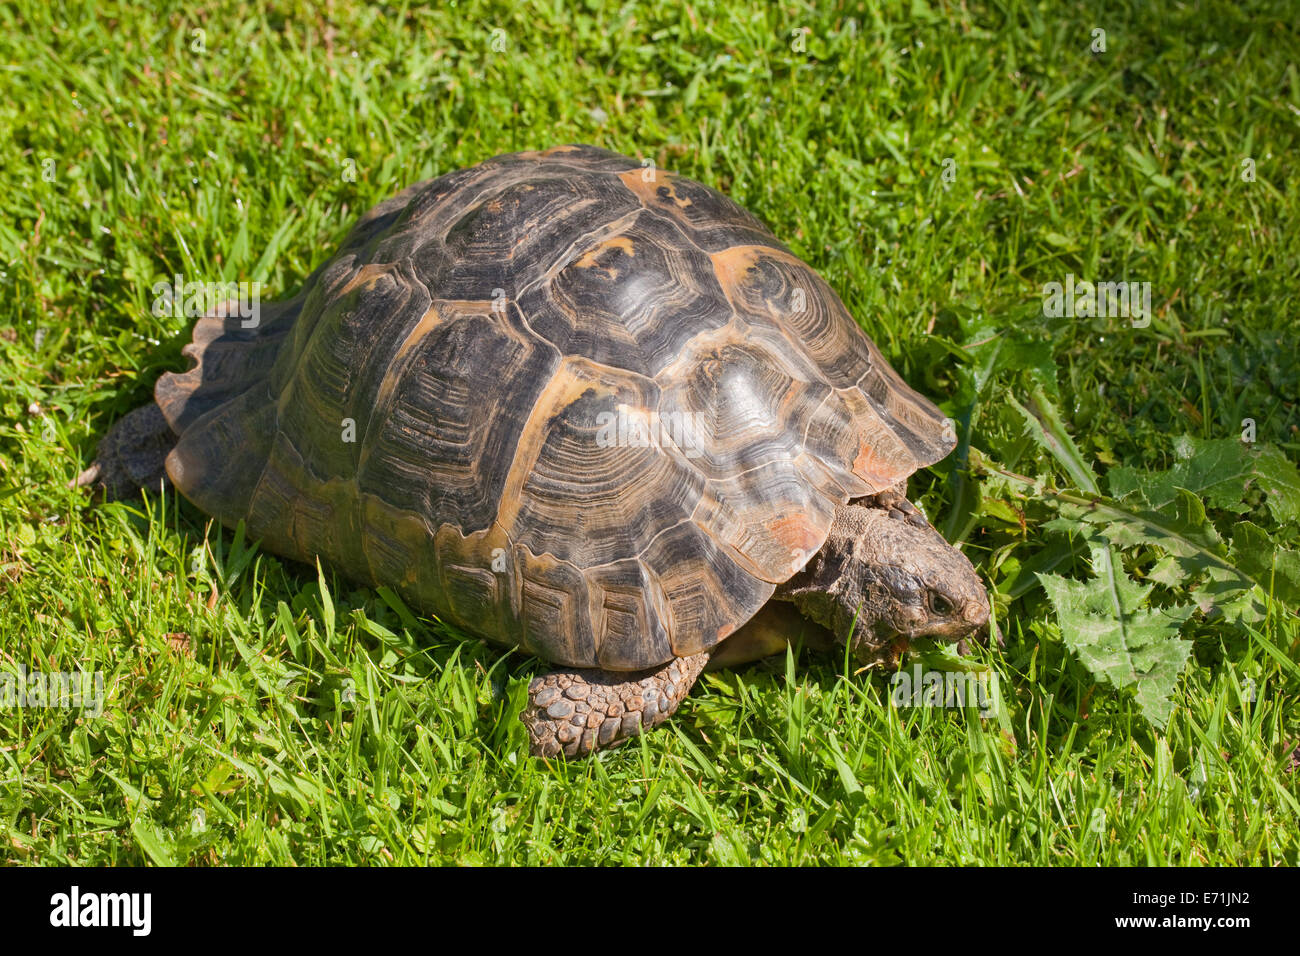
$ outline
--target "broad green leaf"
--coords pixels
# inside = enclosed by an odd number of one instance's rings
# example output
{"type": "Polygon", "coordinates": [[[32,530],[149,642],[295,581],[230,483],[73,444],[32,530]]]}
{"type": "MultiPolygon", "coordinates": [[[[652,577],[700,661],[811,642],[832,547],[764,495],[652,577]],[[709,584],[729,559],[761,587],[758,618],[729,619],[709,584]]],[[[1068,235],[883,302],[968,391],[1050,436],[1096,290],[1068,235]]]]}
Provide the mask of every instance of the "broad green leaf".
{"type": "Polygon", "coordinates": [[[1259,486],[1267,493],[1266,504],[1274,518],[1279,522],[1291,521],[1300,519],[1300,473],[1295,464],[1278,449],[1272,446],[1266,445],[1260,448],[1256,463],[1259,486]]]}
{"type": "Polygon", "coordinates": [[[1268,508],[1279,521],[1300,518],[1300,475],[1295,466],[1277,449],[1267,445],[1256,447],[1246,445],[1235,439],[1202,440],[1186,436],[1175,440],[1174,449],[1178,461],[1169,469],[1156,472],[1142,471],[1125,465],[1111,469],[1106,478],[1111,496],[1125,502],[1136,498],[1158,511],[1173,503],[1180,488],[1199,496],[1211,506],[1235,513],[1247,511],[1243,498],[1251,484],[1256,483],[1266,492],[1268,508]]]}
{"type": "Polygon", "coordinates": [[[1132,692],[1143,716],[1159,729],[1166,727],[1173,705],[1170,697],[1191,650],[1191,643],[1178,638],[1178,631],[1194,610],[1192,604],[1162,608],[1143,607],[1152,589],[1134,582],[1115,566],[1108,548],[1100,547],[1093,550],[1093,565],[1098,577],[1091,582],[1081,582],[1050,574],[1038,574],[1056,612],[1065,643],[1094,676],[1120,690],[1132,692]]]}
{"type": "Polygon", "coordinates": [[[1232,541],[1232,557],[1237,568],[1248,577],[1263,591],[1294,611],[1300,608],[1300,552],[1279,547],[1264,530],[1250,522],[1241,522],[1234,527],[1232,541]]]}
{"type": "MultiPolygon", "coordinates": [[[[1050,530],[1070,530],[1082,522],[1093,526],[1096,532],[1117,547],[1155,546],[1161,548],[1172,560],[1161,564],[1162,583],[1178,584],[1213,567],[1232,568],[1226,557],[1227,549],[1206,514],[1200,499],[1184,489],[1178,489],[1172,506],[1164,511],[1132,510],[1101,496],[1081,503],[1073,496],[1066,494],[1052,496],[1059,504],[1062,517],[1046,524],[1050,530]]],[[[1242,587],[1248,587],[1249,583],[1243,580],[1242,587]]]]}
{"type": "Polygon", "coordinates": [[[1068,494],[1048,495],[1061,503],[1062,517],[1045,525],[1053,530],[1075,530],[1085,524],[1117,547],[1154,546],[1166,553],[1147,575],[1149,580],[1171,587],[1191,587],[1191,596],[1206,614],[1215,608],[1229,620],[1251,622],[1263,618],[1268,594],[1292,610],[1300,608],[1300,552],[1281,549],[1263,529],[1244,521],[1234,527],[1231,552],[1226,549],[1196,496],[1180,488],[1172,509],[1164,511],[1131,511],[1120,504],[1101,497],[1085,503],[1068,494]]]}

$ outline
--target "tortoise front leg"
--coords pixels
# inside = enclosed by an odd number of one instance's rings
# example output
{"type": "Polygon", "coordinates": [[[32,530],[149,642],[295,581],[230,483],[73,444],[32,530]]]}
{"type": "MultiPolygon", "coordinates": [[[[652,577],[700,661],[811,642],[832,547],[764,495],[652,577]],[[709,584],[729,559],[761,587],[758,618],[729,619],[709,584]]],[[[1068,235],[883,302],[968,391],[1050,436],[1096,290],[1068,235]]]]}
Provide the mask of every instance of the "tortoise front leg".
{"type": "Polygon", "coordinates": [[[531,754],[535,756],[585,756],[597,749],[614,747],[666,720],[685,698],[709,659],[709,652],[674,659],[661,667],[637,672],[617,672],[598,669],[563,668],[533,679],[529,688],[529,704],[520,718],[529,729],[531,754]]]}

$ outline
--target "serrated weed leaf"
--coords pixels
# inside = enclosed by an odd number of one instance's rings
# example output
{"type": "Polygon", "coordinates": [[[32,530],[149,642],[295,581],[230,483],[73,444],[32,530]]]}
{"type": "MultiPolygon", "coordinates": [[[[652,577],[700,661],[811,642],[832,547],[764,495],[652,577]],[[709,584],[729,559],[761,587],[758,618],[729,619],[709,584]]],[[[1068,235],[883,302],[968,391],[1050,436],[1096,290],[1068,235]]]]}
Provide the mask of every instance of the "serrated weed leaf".
{"type": "Polygon", "coordinates": [[[1063,640],[1090,673],[1119,690],[1132,692],[1144,717],[1157,727],[1166,727],[1173,707],[1171,697],[1192,645],[1178,637],[1179,630],[1195,608],[1189,604],[1156,609],[1146,606],[1151,587],[1136,584],[1114,566],[1108,548],[1100,547],[1093,550],[1095,581],[1081,582],[1042,572],[1038,575],[1055,610],[1063,640]]]}

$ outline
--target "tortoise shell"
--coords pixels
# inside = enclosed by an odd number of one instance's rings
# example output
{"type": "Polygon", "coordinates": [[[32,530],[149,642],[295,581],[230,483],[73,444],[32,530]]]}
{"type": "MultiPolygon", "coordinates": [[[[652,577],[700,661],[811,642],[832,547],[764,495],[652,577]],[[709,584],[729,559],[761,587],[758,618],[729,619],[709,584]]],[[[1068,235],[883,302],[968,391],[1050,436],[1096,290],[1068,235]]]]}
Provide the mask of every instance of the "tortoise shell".
{"type": "Polygon", "coordinates": [[[938,409],[900,380],[827,284],[744,209],[708,187],[598,148],[568,146],[506,155],[414,186],[371,210],[292,301],[264,306],[254,329],[234,318],[201,318],[185,351],[196,367],[160,379],[155,398],[180,440],[166,462],[170,479],[190,501],[229,526],[242,520],[266,550],[309,562],[318,555],[355,580],[396,588],[411,604],[468,631],[570,666],[636,671],[708,649],[747,621],[824,544],[836,504],[893,487],[951,450],[954,440],[938,409]]]}

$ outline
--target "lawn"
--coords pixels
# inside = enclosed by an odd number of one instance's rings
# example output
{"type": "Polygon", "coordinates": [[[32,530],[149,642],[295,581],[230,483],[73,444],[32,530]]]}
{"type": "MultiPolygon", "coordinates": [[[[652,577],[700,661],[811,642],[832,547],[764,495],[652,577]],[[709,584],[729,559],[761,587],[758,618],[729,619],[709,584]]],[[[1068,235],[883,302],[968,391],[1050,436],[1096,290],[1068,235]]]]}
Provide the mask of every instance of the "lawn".
{"type": "Polygon", "coordinates": [[[1294,173],[1300,130],[1300,52],[1293,3],[801,3],[454,3],[439,7],[220,3],[166,14],[158,4],[2,0],[0,17],[0,311],[0,670],[103,672],[103,713],[34,707],[0,708],[0,861],[49,864],[669,863],[862,864],[1297,864],[1300,860],[1300,634],[1291,597],[1300,583],[1300,515],[1294,476],[1300,449],[1300,193],[1294,173]],[[566,765],[529,759],[518,713],[538,661],[505,653],[331,573],[276,559],[169,494],[98,507],[68,487],[113,421],[148,399],[160,372],[183,368],[187,321],[151,310],[159,280],[261,281],[269,300],[292,294],[367,208],[410,184],[509,151],[576,142],[600,145],[718,187],[751,211],[826,278],[898,371],[958,423],[959,452],[912,478],[912,496],[988,581],[1003,645],[976,649],[971,665],[999,678],[998,710],[894,706],[887,679],[805,651],[705,677],[672,722],[629,747],[566,765]],[[1146,317],[1049,314],[1044,286],[1083,280],[1150,283],[1146,317]]]}

